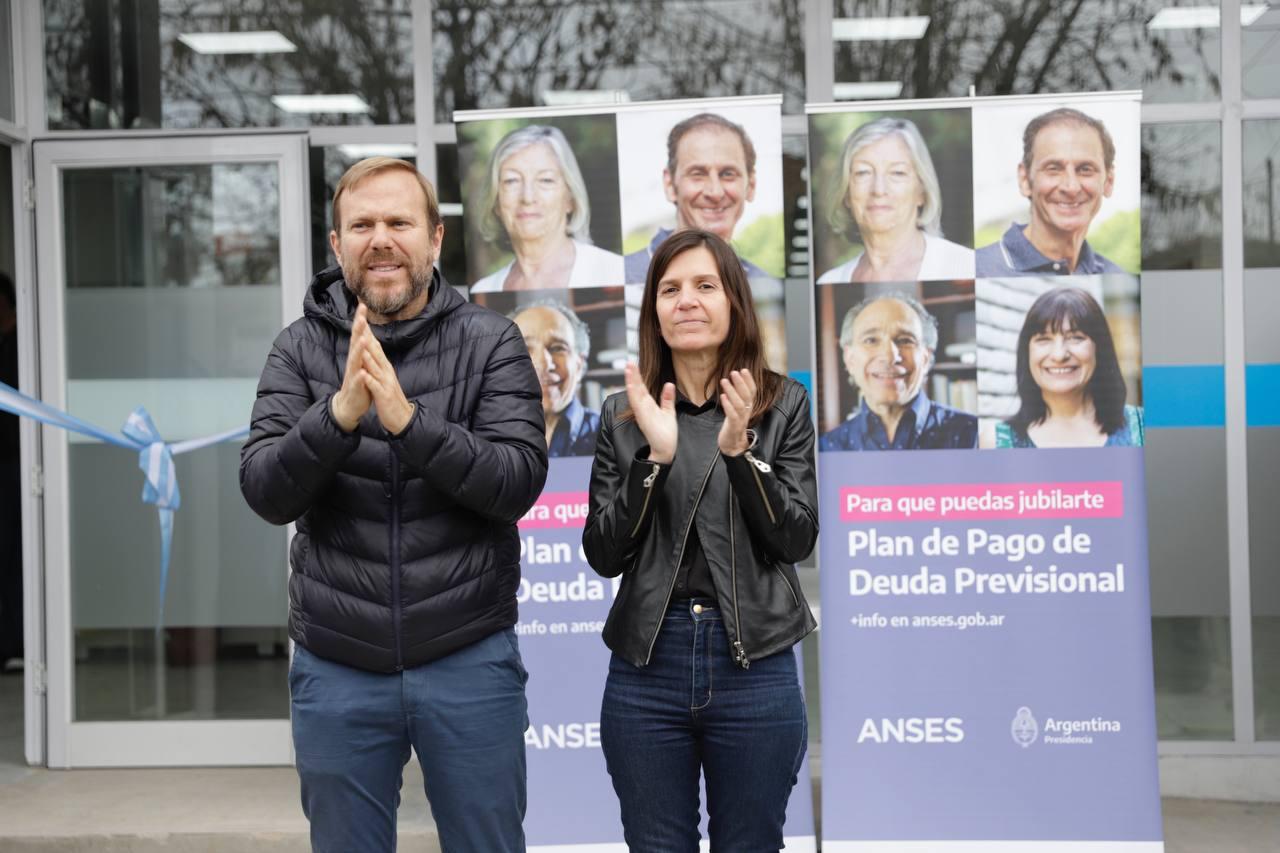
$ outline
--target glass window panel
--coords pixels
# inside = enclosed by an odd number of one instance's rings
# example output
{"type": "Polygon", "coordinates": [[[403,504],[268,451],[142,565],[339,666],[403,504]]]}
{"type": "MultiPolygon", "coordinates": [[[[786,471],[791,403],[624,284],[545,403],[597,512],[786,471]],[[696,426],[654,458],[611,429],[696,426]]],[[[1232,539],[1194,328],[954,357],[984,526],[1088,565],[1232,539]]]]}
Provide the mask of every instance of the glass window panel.
{"type": "Polygon", "coordinates": [[[451,121],[454,110],[529,106],[558,103],[589,96],[643,100],[783,93],[785,111],[800,112],[804,101],[804,21],[802,0],[703,0],[668,4],[657,0],[594,0],[572,3],[547,0],[486,6],[465,0],[442,0],[433,4],[433,53],[437,122],[451,121]]]}
{"type": "Polygon", "coordinates": [[[1145,125],[1142,131],[1142,265],[1143,270],[1212,269],[1221,267],[1222,209],[1221,125],[1216,122],[1145,125]]]}
{"type": "Polygon", "coordinates": [[[436,145],[437,171],[437,189],[443,215],[445,234],[438,265],[446,280],[455,285],[465,284],[466,256],[465,233],[457,145],[436,145]]]}
{"type": "Polygon", "coordinates": [[[13,42],[10,6],[9,2],[0,2],[0,118],[12,122],[15,118],[15,104],[13,52],[10,48],[13,42]]]}
{"type": "Polygon", "coordinates": [[[1280,740],[1280,559],[1280,529],[1275,522],[1275,507],[1280,504],[1280,481],[1274,475],[1280,468],[1280,426],[1258,426],[1247,429],[1247,445],[1249,476],[1250,556],[1256,737],[1261,740],[1280,740]]]}
{"type": "MultiPolygon", "coordinates": [[[[69,412],[108,428],[118,426],[135,406],[145,405],[167,442],[212,434],[247,422],[263,363],[281,324],[279,177],[274,163],[178,165],[69,170],[64,173],[66,395],[69,412]]],[[[140,502],[136,455],[71,436],[67,460],[76,720],[284,718],[288,712],[285,618],[287,613],[285,530],[262,522],[245,504],[238,485],[238,444],[226,443],[174,457],[183,501],[174,522],[173,551],[162,625],[158,624],[160,547],[156,509],[140,502]]]]}
{"type": "MultiPolygon", "coordinates": [[[[786,264],[786,277],[807,279],[809,275],[809,247],[807,143],[806,136],[783,135],[783,181],[784,211],[786,211],[785,229],[787,253],[786,264]]],[[[808,352],[807,345],[799,352],[808,352]]]]}
{"type": "Polygon", "coordinates": [[[211,0],[197,4],[184,0],[139,0],[127,3],[44,0],[47,107],[49,129],[239,127],[412,123],[413,115],[411,0],[380,0],[364,3],[308,3],[270,4],[245,0],[211,0]]]}
{"type": "Polygon", "coordinates": [[[1280,314],[1280,290],[1277,286],[1276,263],[1271,268],[1247,270],[1244,278],[1246,389],[1248,428],[1246,433],[1249,522],[1250,595],[1252,610],[1255,728],[1258,740],[1280,741],[1280,550],[1280,525],[1275,524],[1276,508],[1280,503],[1280,433],[1276,405],[1277,386],[1280,382],[1280,338],[1274,329],[1280,314]]]}
{"type": "Polygon", "coordinates": [[[976,0],[836,0],[835,18],[851,20],[834,28],[836,97],[857,98],[965,96],[972,85],[979,95],[1143,89],[1146,102],[1178,102],[1212,100],[1219,98],[1220,40],[1212,0],[1180,0],[1176,5],[1198,7],[1202,18],[1168,18],[1168,0],[1033,0],[1023,3],[994,3],[976,0]]]}
{"type": "Polygon", "coordinates": [[[1252,5],[1255,9],[1263,5],[1255,0],[1245,0],[1246,11],[1242,15],[1243,32],[1242,37],[1243,93],[1246,98],[1280,98],[1280,6],[1267,3],[1260,15],[1247,9],[1252,5]]]}
{"type": "Polygon", "coordinates": [[[1153,657],[1158,735],[1163,740],[1230,740],[1233,733],[1229,582],[1227,568],[1227,528],[1224,430],[1209,428],[1147,429],[1145,450],[1150,559],[1153,657]]]}
{"type": "Polygon", "coordinates": [[[12,151],[8,145],[0,144],[0,270],[12,278],[15,274],[15,221],[13,205],[13,172],[12,151]]]}
{"type": "Polygon", "coordinates": [[[1277,206],[1280,201],[1277,197],[1280,185],[1280,119],[1243,122],[1243,150],[1244,251],[1246,267],[1280,267],[1280,210],[1277,206]]]}

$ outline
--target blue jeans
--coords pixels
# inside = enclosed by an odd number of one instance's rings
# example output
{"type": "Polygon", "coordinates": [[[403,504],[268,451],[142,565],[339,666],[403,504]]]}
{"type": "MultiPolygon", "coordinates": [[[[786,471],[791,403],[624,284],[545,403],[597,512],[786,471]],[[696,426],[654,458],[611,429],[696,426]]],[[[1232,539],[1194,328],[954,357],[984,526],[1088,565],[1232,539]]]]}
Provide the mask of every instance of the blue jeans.
{"type": "Polygon", "coordinates": [[[296,645],[290,672],[292,729],[304,811],[310,823],[312,849],[317,853],[388,853],[396,848],[396,818],[403,768],[414,748],[422,766],[426,791],[444,852],[502,853],[525,850],[522,823],[526,805],[526,770],[524,732],[528,725],[524,670],[513,629],[508,628],[433,662],[394,674],[367,672],[323,659],[296,645]]]}
{"type": "Polygon", "coordinates": [[[620,805],[626,843],[633,853],[695,853],[699,844],[699,770],[705,775],[711,851],[746,853],[781,850],[786,807],[807,747],[807,722],[793,649],[753,662],[746,671],[732,663],[728,638],[719,611],[709,599],[673,603],[665,617],[648,666],[639,668],[614,655],[610,663],[601,716],[601,744],[620,805]]]}

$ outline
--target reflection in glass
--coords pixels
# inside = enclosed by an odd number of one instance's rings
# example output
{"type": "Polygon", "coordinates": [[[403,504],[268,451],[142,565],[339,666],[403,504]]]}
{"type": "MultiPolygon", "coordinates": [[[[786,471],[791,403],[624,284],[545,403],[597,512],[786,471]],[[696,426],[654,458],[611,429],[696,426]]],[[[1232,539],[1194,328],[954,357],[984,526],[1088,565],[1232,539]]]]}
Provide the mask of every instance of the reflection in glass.
{"type": "Polygon", "coordinates": [[[1150,270],[1197,269],[1221,267],[1222,210],[1221,129],[1217,122],[1187,123],[1147,125],[1142,128],[1142,269],[1150,270]]]}
{"type": "MultiPolygon", "coordinates": [[[[168,442],[215,433],[247,422],[263,362],[281,323],[278,168],[270,163],[226,165],[174,165],[64,171],[66,399],[68,411],[107,428],[117,427],[135,406],[145,405],[168,442]]],[[[285,530],[267,525],[253,515],[239,494],[237,445],[229,442],[174,458],[183,501],[175,519],[172,559],[162,625],[158,625],[160,548],[156,510],[140,501],[136,455],[71,436],[68,451],[68,500],[76,720],[279,718],[287,716],[285,530]]]]}
{"type": "Polygon", "coordinates": [[[9,3],[0,3],[0,46],[4,46],[0,53],[0,119],[13,122],[15,118],[15,100],[13,59],[12,52],[9,48],[12,43],[12,23],[9,3]]]}
{"type": "Polygon", "coordinates": [[[783,134],[783,195],[785,219],[786,261],[786,277],[807,279],[809,275],[809,241],[808,196],[807,137],[783,134]]]}
{"type": "MultiPolygon", "coordinates": [[[[843,84],[862,87],[843,94],[846,99],[868,98],[965,96],[972,85],[980,95],[1143,89],[1146,102],[1216,100],[1220,90],[1220,38],[1217,26],[1164,26],[1155,16],[1169,4],[1164,0],[1077,0],[1067,3],[1039,0],[1022,3],[992,3],[981,0],[837,0],[834,55],[838,98],[843,84]],[[873,28],[868,20],[889,18],[896,26],[873,28]],[[925,19],[923,34],[900,23],[925,19]]],[[[1202,7],[1211,3],[1195,0],[1202,7]]]]}
{"type": "Polygon", "coordinates": [[[1158,739],[1163,740],[1230,740],[1233,736],[1232,690],[1229,619],[1225,617],[1205,616],[1158,617],[1152,619],[1153,658],[1158,739]]]}
{"type": "Polygon", "coordinates": [[[12,278],[15,274],[15,227],[13,201],[13,172],[12,151],[8,145],[0,144],[0,270],[6,273],[12,278]]]}
{"type": "Polygon", "coordinates": [[[239,127],[412,123],[413,119],[411,0],[382,0],[368,4],[293,2],[265,4],[254,0],[212,0],[196,4],[183,0],[153,0],[143,3],[86,2],[82,0],[44,0],[46,94],[49,129],[239,127]],[[329,103],[298,102],[297,97],[331,96],[329,103]],[[244,38],[251,33],[265,34],[250,42],[244,38]]]}
{"type": "Polygon", "coordinates": [[[458,147],[454,144],[436,146],[437,176],[437,190],[444,221],[445,235],[437,264],[446,280],[455,285],[465,284],[466,256],[465,230],[460,182],[461,178],[458,156],[458,147]]]}
{"type": "Polygon", "coordinates": [[[486,6],[463,0],[443,0],[432,4],[433,51],[437,122],[449,122],[455,110],[571,103],[582,98],[642,100],[783,93],[785,112],[799,112],[804,99],[804,21],[802,0],[704,0],[674,4],[628,0],[596,0],[592,3],[532,2],[486,6]]]}
{"type": "Polygon", "coordinates": [[[1260,14],[1248,10],[1250,4],[1256,10],[1260,6],[1256,4],[1248,3],[1242,13],[1242,67],[1243,94],[1247,98],[1280,98],[1280,6],[1267,4],[1260,14]]]}
{"type": "Polygon", "coordinates": [[[1261,120],[1243,122],[1243,202],[1245,263],[1247,267],[1280,267],[1280,209],[1278,209],[1280,185],[1280,120],[1261,120]]]}
{"type": "MultiPolygon", "coordinates": [[[[1275,508],[1280,501],[1280,480],[1267,474],[1280,470],[1280,426],[1258,426],[1247,429],[1247,449],[1249,470],[1250,562],[1251,571],[1250,592],[1252,615],[1256,737],[1260,740],[1280,741],[1280,573],[1277,569],[1276,554],[1280,544],[1280,531],[1275,523],[1275,508]]],[[[1275,282],[1267,281],[1264,286],[1273,286],[1275,282]]]]}

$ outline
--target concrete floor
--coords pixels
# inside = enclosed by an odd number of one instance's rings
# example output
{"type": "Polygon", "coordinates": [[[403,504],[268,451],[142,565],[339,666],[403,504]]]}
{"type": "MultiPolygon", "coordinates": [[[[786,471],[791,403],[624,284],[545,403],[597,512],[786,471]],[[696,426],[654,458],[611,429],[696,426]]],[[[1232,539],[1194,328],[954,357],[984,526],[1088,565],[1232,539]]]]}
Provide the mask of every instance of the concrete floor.
{"type": "MultiPolygon", "coordinates": [[[[21,677],[0,677],[0,851],[7,853],[121,853],[125,851],[181,853],[303,853],[309,850],[306,821],[300,810],[297,774],[290,768],[215,768],[53,771],[25,766],[22,757],[21,677]]],[[[1280,805],[1167,799],[1163,800],[1166,853],[1280,853],[1280,805]]],[[[440,849],[416,764],[412,761],[405,774],[399,823],[402,850],[435,853],[440,849]]]]}

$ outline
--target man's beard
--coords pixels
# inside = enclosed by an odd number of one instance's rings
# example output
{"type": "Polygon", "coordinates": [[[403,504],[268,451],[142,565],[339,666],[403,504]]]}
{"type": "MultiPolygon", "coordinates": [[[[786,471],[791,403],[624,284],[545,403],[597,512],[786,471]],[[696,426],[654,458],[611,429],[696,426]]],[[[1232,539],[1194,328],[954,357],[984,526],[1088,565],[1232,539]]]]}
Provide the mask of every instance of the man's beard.
{"type": "Polygon", "coordinates": [[[349,288],[372,313],[389,318],[394,317],[420,297],[429,287],[433,279],[433,261],[429,257],[420,265],[392,253],[377,253],[361,259],[355,265],[343,266],[344,277],[349,288]],[[409,274],[409,285],[406,289],[386,290],[379,288],[366,288],[365,281],[367,266],[382,262],[402,263],[409,274]]]}

